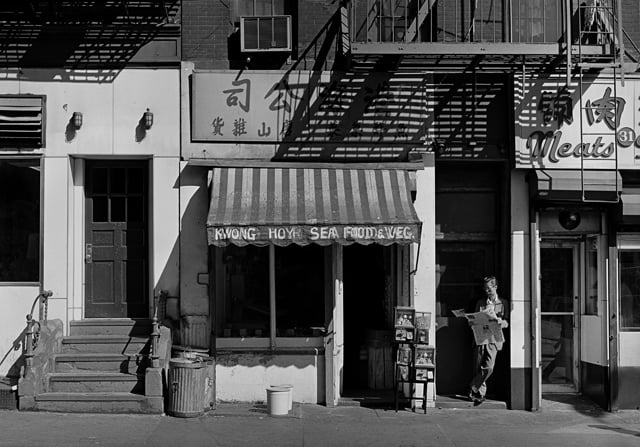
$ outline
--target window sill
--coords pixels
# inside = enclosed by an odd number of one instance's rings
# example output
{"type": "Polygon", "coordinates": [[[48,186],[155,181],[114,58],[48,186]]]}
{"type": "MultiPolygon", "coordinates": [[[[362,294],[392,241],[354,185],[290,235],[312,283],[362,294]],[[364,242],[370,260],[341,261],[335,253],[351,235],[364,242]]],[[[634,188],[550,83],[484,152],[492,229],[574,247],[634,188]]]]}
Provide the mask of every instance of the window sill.
{"type": "Polygon", "coordinates": [[[271,347],[269,338],[244,337],[246,338],[216,338],[216,350],[219,354],[221,351],[244,352],[258,351],[263,352],[268,351],[273,353],[292,354],[306,353],[313,354],[318,354],[324,351],[324,337],[280,337],[276,338],[275,346],[271,347]]]}

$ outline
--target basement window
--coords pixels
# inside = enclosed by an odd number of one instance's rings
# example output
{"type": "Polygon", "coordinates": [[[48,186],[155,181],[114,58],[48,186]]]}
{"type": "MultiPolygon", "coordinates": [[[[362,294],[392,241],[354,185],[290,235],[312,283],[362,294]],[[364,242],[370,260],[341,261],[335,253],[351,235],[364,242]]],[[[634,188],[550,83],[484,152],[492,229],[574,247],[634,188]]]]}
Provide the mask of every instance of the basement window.
{"type": "Polygon", "coordinates": [[[0,282],[37,282],[39,278],[40,238],[40,159],[0,159],[0,282]]]}

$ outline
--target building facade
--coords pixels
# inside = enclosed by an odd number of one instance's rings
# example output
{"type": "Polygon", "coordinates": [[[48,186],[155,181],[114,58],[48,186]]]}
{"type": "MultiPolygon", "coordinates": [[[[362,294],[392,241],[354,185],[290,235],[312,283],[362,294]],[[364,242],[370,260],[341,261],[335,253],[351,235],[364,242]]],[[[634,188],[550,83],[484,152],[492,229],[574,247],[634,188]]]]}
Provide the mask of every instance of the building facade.
{"type": "Polygon", "coordinates": [[[15,141],[16,127],[4,127],[0,182],[22,185],[3,199],[5,237],[0,250],[0,299],[4,311],[1,350],[10,352],[0,374],[20,375],[21,352],[11,350],[31,301],[41,290],[53,290],[48,317],[62,319],[68,332],[72,321],[154,317],[154,297],[162,296],[160,317],[171,331],[174,356],[190,350],[210,359],[213,401],[262,401],[269,385],[292,384],[295,401],[340,405],[341,400],[383,396],[393,391],[393,308],[401,305],[432,314],[428,340],[436,349],[435,381],[426,387],[427,406],[462,401],[472,376],[472,335],[466,321],[451,312],[474,309],[482,276],[497,275],[500,294],[510,302],[510,326],[489,385],[489,397],[513,409],[540,409],[543,393],[582,393],[607,409],[638,408],[638,296],[636,276],[640,238],[637,223],[638,79],[640,6],[636,2],[613,0],[590,3],[538,0],[529,2],[256,0],[220,2],[195,0],[188,2],[141,2],[134,11],[107,2],[100,21],[86,11],[80,31],[73,10],[43,2],[30,11],[15,7],[3,22],[6,31],[28,24],[43,37],[71,27],[57,53],[29,35],[13,38],[10,49],[29,41],[26,52],[12,52],[0,86],[0,105],[18,116],[4,122],[32,122],[31,140],[15,141]],[[112,25],[122,22],[127,32],[112,40],[112,25]],[[113,234],[129,244],[109,250],[113,234]],[[82,31],[84,47],[72,38],[82,31]]]}

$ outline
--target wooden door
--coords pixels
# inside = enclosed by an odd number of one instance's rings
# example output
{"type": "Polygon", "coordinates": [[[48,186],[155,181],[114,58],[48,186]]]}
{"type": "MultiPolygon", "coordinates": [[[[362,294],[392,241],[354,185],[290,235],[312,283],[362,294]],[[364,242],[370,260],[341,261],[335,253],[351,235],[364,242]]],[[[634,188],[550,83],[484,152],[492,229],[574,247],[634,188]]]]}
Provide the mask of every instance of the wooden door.
{"type": "Polygon", "coordinates": [[[147,163],[142,161],[121,161],[117,162],[95,161],[87,161],[85,191],[86,201],[85,270],[85,317],[101,318],[148,317],[148,178],[147,163]]]}

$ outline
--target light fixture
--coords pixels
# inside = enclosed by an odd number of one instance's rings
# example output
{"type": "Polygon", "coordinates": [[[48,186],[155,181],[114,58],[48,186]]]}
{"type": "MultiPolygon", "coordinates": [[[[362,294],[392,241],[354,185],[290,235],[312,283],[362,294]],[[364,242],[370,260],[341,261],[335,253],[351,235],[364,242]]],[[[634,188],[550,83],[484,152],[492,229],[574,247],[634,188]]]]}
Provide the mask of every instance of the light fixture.
{"type": "Polygon", "coordinates": [[[79,130],[82,126],[83,122],[83,114],[80,112],[73,112],[71,120],[73,126],[75,130],[79,130]]]}
{"type": "Polygon", "coordinates": [[[572,210],[563,210],[559,212],[558,218],[559,222],[562,227],[567,230],[574,230],[580,225],[581,221],[581,217],[579,212],[572,210]]]}
{"type": "Polygon", "coordinates": [[[147,108],[143,115],[142,121],[143,127],[146,129],[144,130],[148,130],[152,127],[153,123],[153,113],[147,108]]]}

